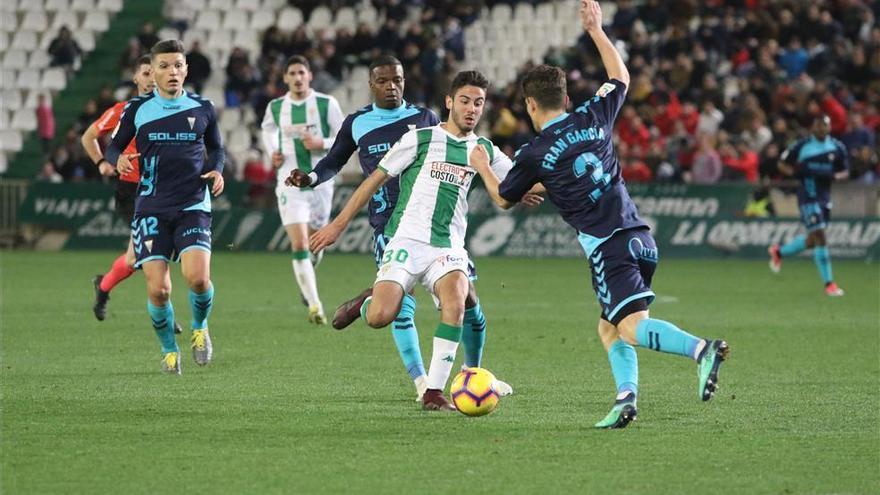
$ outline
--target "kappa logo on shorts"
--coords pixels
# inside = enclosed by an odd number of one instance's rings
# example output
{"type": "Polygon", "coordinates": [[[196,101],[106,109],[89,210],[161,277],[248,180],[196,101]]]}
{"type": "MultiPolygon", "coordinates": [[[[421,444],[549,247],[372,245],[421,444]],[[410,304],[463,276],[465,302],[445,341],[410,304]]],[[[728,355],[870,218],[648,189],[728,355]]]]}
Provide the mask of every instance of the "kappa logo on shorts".
{"type": "Polygon", "coordinates": [[[430,165],[430,177],[439,181],[455,185],[460,187],[464,187],[468,186],[474,174],[474,172],[464,167],[444,162],[432,162],[430,165]]]}

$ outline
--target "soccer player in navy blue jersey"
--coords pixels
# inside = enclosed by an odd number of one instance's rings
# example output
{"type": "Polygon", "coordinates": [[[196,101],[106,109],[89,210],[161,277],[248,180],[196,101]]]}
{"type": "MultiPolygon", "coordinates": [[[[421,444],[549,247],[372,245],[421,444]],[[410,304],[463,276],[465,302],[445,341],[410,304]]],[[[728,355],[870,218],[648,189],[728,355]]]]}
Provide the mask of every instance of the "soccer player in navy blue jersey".
{"type": "MultiPolygon", "coordinates": [[[[407,103],[403,98],[405,79],[401,62],[393,56],[383,55],[372,62],[369,68],[369,84],[374,103],[360,109],[346,117],[331,149],[309,175],[294,169],[287,181],[288,185],[299,187],[311,187],[332,179],[356,150],[364,177],[369,177],[376,169],[379,162],[397,141],[409,130],[435,126],[441,122],[433,111],[407,103]]],[[[426,374],[419,345],[419,338],[414,319],[417,300],[408,293],[403,299],[399,313],[392,323],[392,334],[400,356],[413,381],[420,400],[426,388],[426,374]]],[[[390,240],[384,233],[386,225],[395,207],[400,189],[398,178],[392,178],[373,197],[368,206],[370,223],[374,230],[375,259],[377,267],[381,265],[385,247],[390,240]]],[[[480,367],[486,332],[486,322],[472,282],[467,300],[462,341],[465,352],[465,366],[480,367]]],[[[337,329],[343,329],[360,316],[360,307],[373,290],[369,288],[336,309],[332,324],[337,329]]],[[[506,395],[512,391],[502,382],[498,393],[506,395]]],[[[470,263],[470,281],[476,279],[474,268],[470,263]]]]}
{"type": "Polygon", "coordinates": [[[812,135],[795,142],[782,153],[779,169],[783,174],[795,177],[799,182],[797,193],[798,204],[802,221],[807,231],[807,235],[798,235],[782,246],[775,244],[768,249],[770,256],[770,269],[777,274],[781,269],[783,257],[794,256],[806,249],[813,249],[814,260],[824,285],[825,293],[829,296],[843,296],[844,292],[833,280],[830,256],[826,243],[825,229],[830,218],[831,204],[831,185],[834,180],[841,180],[848,177],[848,152],[844,144],[830,136],[830,118],[826,115],[815,116],[811,129],[812,135]]]}
{"type": "Polygon", "coordinates": [[[157,88],[151,93],[134,98],[128,102],[104,157],[123,175],[133,167],[122,151],[133,138],[140,156],[140,180],[136,198],[132,234],[136,259],[135,267],[143,269],[147,285],[149,314],[163,353],[162,371],[180,375],[180,353],[174,335],[174,311],[170,301],[171,283],[168,262],[181,261],[183,275],[190,289],[189,296],[192,313],[192,329],[191,344],[194,361],[199,365],[209,364],[213,351],[207,324],[213,303],[214,289],[210,279],[211,232],[211,197],[222,193],[224,186],[222,173],[225,157],[214,108],[210,101],[182,89],[188,70],[183,44],[177,40],[164,40],[151,48],[152,68],[157,88]]]}
{"type": "Polygon", "coordinates": [[[669,322],[649,317],[648,306],[655,296],[650,283],[658,261],[656,244],[625,188],[618,159],[612,143],[613,123],[625,99],[629,74],[617,50],[602,29],[602,14],[598,2],[582,0],[580,14],[584,29],[596,45],[609,77],[593,97],[570,113],[564,112],[568,103],[565,74],[560,68],[544,65],[536,67],[524,77],[522,84],[528,114],[539,134],[517,152],[513,168],[502,183],[489,167],[486,154],[478,147],[471,154],[471,165],[479,171],[493,200],[502,208],[510,208],[537,183],[543,184],[549,199],[558,209],[564,220],[574,228],[591,266],[592,281],[601,309],[598,332],[607,352],[617,390],[617,397],[611,412],[594,426],[598,428],[622,428],[635,418],[638,387],[638,366],[635,345],[692,358],[698,363],[698,396],[705,401],[711,398],[717,386],[719,365],[728,357],[729,345],[722,340],[705,340],[689,334],[669,322]]]}

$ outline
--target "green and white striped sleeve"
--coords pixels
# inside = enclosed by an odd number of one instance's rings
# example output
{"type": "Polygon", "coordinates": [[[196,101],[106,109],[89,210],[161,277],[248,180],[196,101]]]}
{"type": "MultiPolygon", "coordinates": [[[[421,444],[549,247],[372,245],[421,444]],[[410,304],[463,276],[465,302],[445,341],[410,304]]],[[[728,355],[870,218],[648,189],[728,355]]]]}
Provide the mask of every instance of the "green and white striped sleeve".
{"type": "Polygon", "coordinates": [[[402,136],[400,140],[391,148],[378,164],[378,168],[382,170],[391,176],[398,176],[415,161],[417,154],[418,142],[416,130],[410,130],[402,136]]]}

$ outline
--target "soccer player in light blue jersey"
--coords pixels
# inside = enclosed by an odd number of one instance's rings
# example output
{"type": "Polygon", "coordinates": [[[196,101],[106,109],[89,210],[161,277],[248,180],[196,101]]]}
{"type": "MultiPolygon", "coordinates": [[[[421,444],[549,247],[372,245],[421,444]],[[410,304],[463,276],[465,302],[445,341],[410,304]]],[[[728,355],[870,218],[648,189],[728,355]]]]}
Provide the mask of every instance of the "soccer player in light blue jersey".
{"type": "Polygon", "coordinates": [[[191,345],[195,364],[205,365],[211,361],[213,350],[207,323],[213,305],[214,288],[210,278],[211,230],[211,195],[220,195],[224,187],[222,172],[225,157],[214,108],[211,102],[183,89],[187,68],[183,44],[177,40],[165,40],[154,45],[151,53],[156,89],[151,93],[134,98],[128,102],[104,157],[123,175],[133,167],[122,151],[133,138],[140,156],[140,179],[135,205],[132,235],[136,259],[135,267],[143,269],[146,278],[148,297],[147,308],[163,354],[161,365],[164,372],[180,375],[180,352],[174,336],[174,310],[170,301],[171,285],[169,261],[181,261],[183,275],[190,289],[189,297],[192,313],[191,345]]]}
{"type": "Polygon", "coordinates": [[[770,268],[775,274],[780,272],[783,258],[794,256],[806,249],[813,249],[814,260],[824,285],[825,293],[829,296],[843,296],[844,292],[833,280],[831,262],[826,240],[825,229],[829,221],[832,206],[830,193],[832,181],[848,178],[848,153],[844,144],[830,136],[830,118],[825,115],[820,115],[815,118],[811,128],[812,134],[806,138],[798,140],[782,153],[779,169],[783,174],[796,177],[799,182],[797,196],[801,219],[807,231],[807,235],[798,235],[784,245],[773,244],[768,250],[770,257],[770,268]]]}
{"type": "Polygon", "coordinates": [[[471,154],[471,165],[480,173],[493,200],[503,208],[510,208],[538,183],[543,184],[549,199],[558,209],[564,220],[573,227],[591,265],[592,281],[601,309],[598,333],[607,353],[617,390],[617,397],[611,411],[594,426],[598,428],[623,428],[635,418],[638,387],[638,364],[635,345],[696,360],[698,373],[698,395],[703,402],[711,399],[716,389],[720,364],[728,357],[729,347],[725,341],[697,338],[667,321],[649,317],[648,306],[655,297],[650,285],[658,260],[658,250],[647,225],[641,218],[625,187],[612,138],[614,120],[625,99],[629,74],[617,50],[602,29],[602,14],[598,2],[582,0],[580,14],[584,29],[596,45],[609,77],[593,97],[570,113],[565,111],[568,102],[565,74],[560,68],[543,65],[536,67],[525,76],[522,83],[527,111],[539,135],[517,151],[514,166],[502,183],[488,165],[487,154],[479,146],[471,154]]]}

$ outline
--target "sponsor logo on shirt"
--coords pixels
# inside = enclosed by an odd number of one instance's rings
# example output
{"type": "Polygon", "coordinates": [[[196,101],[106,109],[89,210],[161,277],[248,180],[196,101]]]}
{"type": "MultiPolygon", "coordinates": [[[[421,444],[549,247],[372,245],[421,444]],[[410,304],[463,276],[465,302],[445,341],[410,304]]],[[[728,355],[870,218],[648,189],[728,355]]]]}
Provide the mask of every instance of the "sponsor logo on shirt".
{"type": "Polygon", "coordinates": [[[380,143],[378,144],[370,145],[367,149],[369,154],[374,154],[386,152],[391,148],[391,143],[380,143]]]}
{"type": "Polygon", "coordinates": [[[153,132],[148,134],[148,141],[197,141],[197,133],[183,132],[170,133],[166,132],[153,132]]]}
{"type": "Polygon", "coordinates": [[[464,187],[468,186],[474,174],[474,172],[464,167],[444,162],[432,162],[430,165],[430,177],[439,181],[455,185],[460,187],[464,187]]]}
{"type": "Polygon", "coordinates": [[[596,95],[602,98],[606,96],[612,92],[616,89],[615,85],[611,83],[605,83],[597,90],[596,95]]]}

